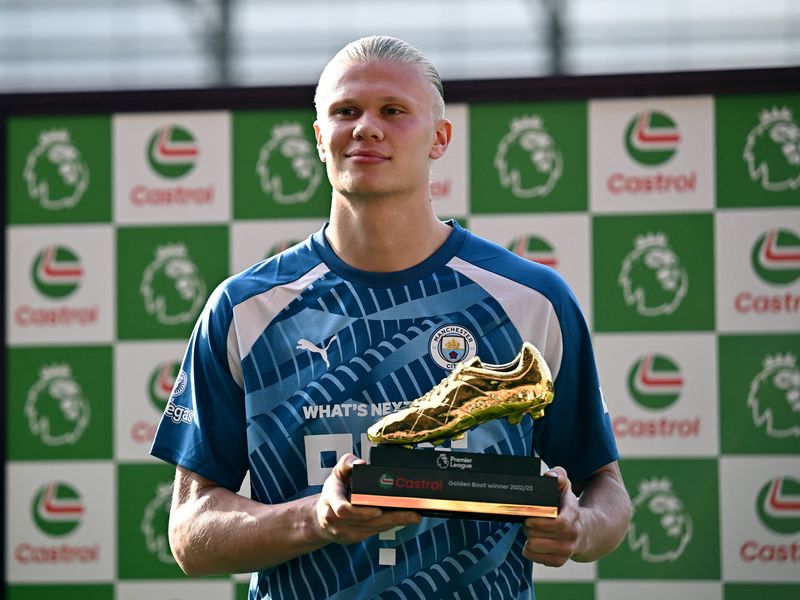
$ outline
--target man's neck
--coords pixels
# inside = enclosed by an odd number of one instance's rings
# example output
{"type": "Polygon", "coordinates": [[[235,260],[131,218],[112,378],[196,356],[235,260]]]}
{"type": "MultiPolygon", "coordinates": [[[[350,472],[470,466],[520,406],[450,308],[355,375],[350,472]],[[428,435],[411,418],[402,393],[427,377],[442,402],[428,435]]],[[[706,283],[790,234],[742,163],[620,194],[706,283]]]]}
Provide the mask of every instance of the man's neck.
{"type": "Polygon", "coordinates": [[[389,198],[346,199],[334,193],[330,223],[326,230],[326,238],[337,256],[352,267],[371,272],[392,272],[406,269],[422,262],[434,253],[445,241],[452,229],[437,218],[429,200],[389,198]]]}

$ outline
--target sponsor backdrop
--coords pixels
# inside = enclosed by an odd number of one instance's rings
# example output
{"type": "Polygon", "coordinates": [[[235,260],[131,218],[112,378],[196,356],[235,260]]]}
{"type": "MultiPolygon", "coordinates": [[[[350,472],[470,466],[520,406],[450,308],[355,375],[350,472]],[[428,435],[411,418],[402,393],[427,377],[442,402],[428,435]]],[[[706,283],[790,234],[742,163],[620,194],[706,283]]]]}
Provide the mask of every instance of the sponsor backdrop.
{"type": "MultiPolygon", "coordinates": [[[[583,99],[455,102],[448,109],[456,131],[450,154],[436,164],[431,190],[437,212],[526,257],[557,269],[571,284],[593,330],[603,387],[623,458],[622,467],[634,507],[629,533],[616,553],[594,564],[535,569],[540,598],[620,599],[685,597],[699,599],[798,598],[800,585],[800,93],[717,94],[594,98],[588,83],[583,99]]],[[[299,103],[278,108],[160,111],[143,102],[146,111],[12,115],[5,119],[5,525],[6,597],[19,600],[51,596],[87,599],[229,599],[245,596],[246,576],[187,580],[171,558],[166,535],[173,469],[147,457],[155,426],[178,380],[179,364],[187,337],[210,292],[223,278],[296,243],[321,226],[328,213],[330,189],[314,146],[311,109],[299,103]]]]}

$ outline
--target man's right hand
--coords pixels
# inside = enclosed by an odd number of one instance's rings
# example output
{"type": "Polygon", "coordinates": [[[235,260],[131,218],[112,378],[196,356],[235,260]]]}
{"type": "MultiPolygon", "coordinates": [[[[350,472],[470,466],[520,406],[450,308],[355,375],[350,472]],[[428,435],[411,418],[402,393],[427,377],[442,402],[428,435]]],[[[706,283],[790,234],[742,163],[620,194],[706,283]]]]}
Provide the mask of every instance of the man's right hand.
{"type": "Polygon", "coordinates": [[[347,488],[352,474],[353,464],[366,462],[349,453],[341,457],[325,482],[316,503],[316,521],[319,527],[319,535],[328,542],[347,544],[359,542],[379,533],[401,526],[418,524],[421,519],[420,514],[412,511],[390,510],[382,510],[376,507],[356,506],[350,503],[347,494],[347,488]]]}

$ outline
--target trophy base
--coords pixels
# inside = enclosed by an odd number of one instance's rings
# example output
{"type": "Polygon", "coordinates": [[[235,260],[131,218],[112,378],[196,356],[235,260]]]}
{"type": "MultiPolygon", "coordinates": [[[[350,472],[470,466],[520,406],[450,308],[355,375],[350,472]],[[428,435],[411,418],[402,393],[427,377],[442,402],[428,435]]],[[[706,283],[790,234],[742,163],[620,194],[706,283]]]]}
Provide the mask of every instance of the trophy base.
{"type": "Polygon", "coordinates": [[[354,464],[351,483],[350,500],[354,505],[413,510],[428,516],[488,520],[521,521],[529,517],[556,517],[558,513],[558,494],[556,478],[539,476],[540,462],[537,458],[426,450],[415,450],[393,447],[374,446],[371,451],[370,464],[354,464]]]}

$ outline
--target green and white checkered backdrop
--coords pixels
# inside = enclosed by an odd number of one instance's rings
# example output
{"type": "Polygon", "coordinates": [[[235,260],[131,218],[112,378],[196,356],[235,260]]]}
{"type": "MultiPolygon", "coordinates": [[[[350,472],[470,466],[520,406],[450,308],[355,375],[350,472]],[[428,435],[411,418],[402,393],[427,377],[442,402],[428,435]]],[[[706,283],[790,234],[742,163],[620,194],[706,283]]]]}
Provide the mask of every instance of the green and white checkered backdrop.
{"type": "MultiPolygon", "coordinates": [[[[534,569],[540,599],[690,599],[800,598],[800,121],[800,92],[759,90],[746,94],[594,96],[590,79],[578,98],[454,102],[447,107],[456,132],[446,157],[436,163],[431,193],[439,216],[460,220],[475,232],[556,269],[570,282],[592,326],[604,392],[622,455],[621,465],[635,509],[628,536],[616,552],[597,563],[534,569]]],[[[189,332],[207,296],[221,279],[287,247],[318,228],[329,212],[330,187],[315,152],[310,104],[257,110],[235,106],[179,112],[143,100],[140,112],[62,109],[8,112],[5,119],[6,276],[5,549],[6,597],[17,600],[48,597],[91,599],[227,599],[245,597],[246,577],[184,578],[170,554],[165,535],[173,469],[147,456],[154,429],[171,391],[189,332]]]]}

